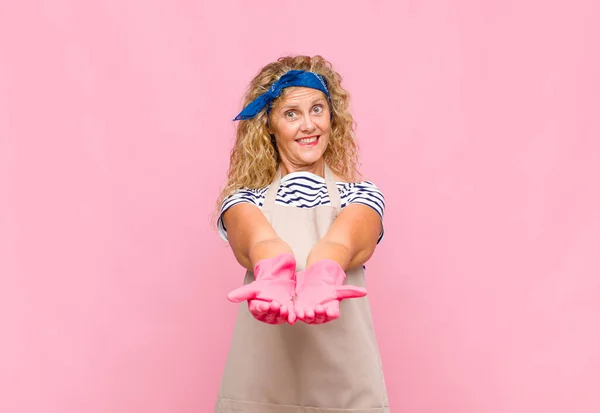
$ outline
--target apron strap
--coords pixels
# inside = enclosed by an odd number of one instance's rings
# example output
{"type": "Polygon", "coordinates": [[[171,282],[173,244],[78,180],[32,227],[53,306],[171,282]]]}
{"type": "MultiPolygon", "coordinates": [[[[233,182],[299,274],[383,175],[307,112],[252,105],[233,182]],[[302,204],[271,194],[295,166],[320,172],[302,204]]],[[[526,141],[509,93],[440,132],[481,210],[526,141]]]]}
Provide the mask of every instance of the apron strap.
{"type": "Polygon", "coordinates": [[[263,204],[263,208],[268,208],[272,207],[275,203],[277,193],[280,185],[281,177],[281,167],[279,166],[276,173],[274,178],[270,185],[265,197],[263,204]]]}
{"type": "Polygon", "coordinates": [[[341,201],[339,192],[337,188],[337,185],[334,178],[333,173],[326,162],[324,166],[325,168],[325,179],[327,186],[330,202],[336,209],[341,209],[341,201]]]}

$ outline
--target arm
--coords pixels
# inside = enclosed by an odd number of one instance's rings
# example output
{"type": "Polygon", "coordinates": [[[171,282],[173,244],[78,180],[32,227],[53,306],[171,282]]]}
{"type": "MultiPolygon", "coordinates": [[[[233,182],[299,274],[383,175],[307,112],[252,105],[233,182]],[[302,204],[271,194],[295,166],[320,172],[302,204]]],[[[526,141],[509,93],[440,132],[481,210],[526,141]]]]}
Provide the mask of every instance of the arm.
{"type": "Polygon", "coordinates": [[[331,321],[340,317],[340,301],[344,299],[364,297],[367,293],[363,287],[343,284],[346,277],[345,270],[364,264],[371,256],[375,249],[382,225],[379,214],[369,206],[357,203],[348,205],[342,210],[325,235],[313,248],[309,254],[305,271],[297,273],[296,300],[294,304],[297,318],[309,324],[319,324],[331,321]]]}
{"type": "Polygon", "coordinates": [[[360,204],[351,204],[342,209],[338,217],[334,222],[327,233],[313,248],[309,254],[306,265],[307,267],[318,261],[326,258],[336,261],[344,270],[364,264],[372,255],[376,247],[382,225],[380,217],[377,212],[368,206],[360,204]]]}
{"type": "Polygon", "coordinates": [[[283,253],[292,253],[290,246],[278,237],[275,231],[258,207],[249,203],[239,203],[229,208],[222,216],[223,222],[227,230],[229,243],[238,263],[247,269],[253,270],[257,262],[263,259],[271,258],[283,253]]]}

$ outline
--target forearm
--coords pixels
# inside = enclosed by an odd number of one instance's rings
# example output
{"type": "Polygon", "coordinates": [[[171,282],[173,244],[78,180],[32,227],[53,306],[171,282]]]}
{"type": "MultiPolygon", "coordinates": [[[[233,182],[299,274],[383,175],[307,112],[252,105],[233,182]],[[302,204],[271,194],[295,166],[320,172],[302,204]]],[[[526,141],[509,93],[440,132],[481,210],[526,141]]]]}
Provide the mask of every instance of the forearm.
{"type": "Polygon", "coordinates": [[[258,207],[254,205],[246,203],[242,203],[232,206],[228,211],[223,214],[223,220],[228,232],[228,239],[233,252],[239,264],[252,272],[257,262],[263,259],[271,258],[284,253],[292,253],[291,247],[279,237],[258,207]]]}
{"type": "Polygon", "coordinates": [[[371,258],[376,246],[381,226],[379,215],[369,207],[362,205],[348,205],[339,215],[325,236],[314,246],[309,255],[306,263],[307,267],[322,259],[330,259],[336,262],[345,270],[363,265],[371,258]]]}
{"type": "Polygon", "coordinates": [[[257,262],[263,259],[271,258],[284,253],[293,253],[291,247],[284,241],[277,237],[261,240],[250,247],[248,254],[248,265],[250,269],[253,269],[257,262]]]}
{"type": "Polygon", "coordinates": [[[337,242],[333,242],[322,239],[313,247],[308,256],[306,264],[306,268],[318,261],[325,259],[330,259],[336,262],[345,270],[361,264],[357,260],[358,257],[346,246],[337,242]]]}

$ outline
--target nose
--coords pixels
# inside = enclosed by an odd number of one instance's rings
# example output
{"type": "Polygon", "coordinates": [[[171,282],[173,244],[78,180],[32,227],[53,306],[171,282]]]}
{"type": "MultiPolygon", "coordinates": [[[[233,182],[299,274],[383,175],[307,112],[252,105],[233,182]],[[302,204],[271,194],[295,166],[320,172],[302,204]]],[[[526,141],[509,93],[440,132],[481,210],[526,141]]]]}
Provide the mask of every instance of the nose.
{"type": "Polygon", "coordinates": [[[310,114],[305,114],[303,117],[303,119],[301,127],[303,131],[310,131],[314,129],[315,128],[315,124],[312,118],[311,118],[310,114]]]}

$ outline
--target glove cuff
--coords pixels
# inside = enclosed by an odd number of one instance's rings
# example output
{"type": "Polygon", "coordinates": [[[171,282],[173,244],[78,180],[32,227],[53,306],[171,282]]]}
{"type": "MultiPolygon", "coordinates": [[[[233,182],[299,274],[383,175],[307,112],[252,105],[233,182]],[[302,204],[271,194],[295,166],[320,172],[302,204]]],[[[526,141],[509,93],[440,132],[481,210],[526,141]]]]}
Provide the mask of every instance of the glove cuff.
{"type": "MultiPolygon", "coordinates": [[[[302,274],[302,284],[319,285],[342,285],[346,277],[346,274],[340,265],[336,261],[329,259],[322,259],[309,266],[302,274]]],[[[300,274],[298,274],[298,278],[300,278],[300,274]]]]}
{"type": "Polygon", "coordinates": [[[294,255],[290,253],[283,253],[271,258],[263,259],[257,262],[254,268],[254,274],[255,280],[268,279],[286,279],[295,280],[296,278],[295,272],[296,268],[296,261],[294,255]]]}

